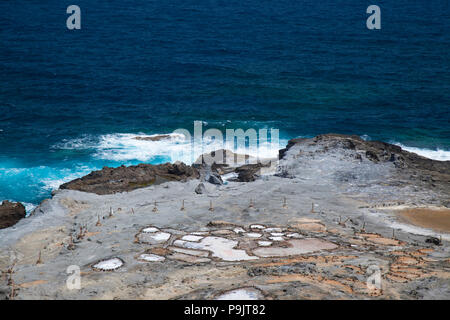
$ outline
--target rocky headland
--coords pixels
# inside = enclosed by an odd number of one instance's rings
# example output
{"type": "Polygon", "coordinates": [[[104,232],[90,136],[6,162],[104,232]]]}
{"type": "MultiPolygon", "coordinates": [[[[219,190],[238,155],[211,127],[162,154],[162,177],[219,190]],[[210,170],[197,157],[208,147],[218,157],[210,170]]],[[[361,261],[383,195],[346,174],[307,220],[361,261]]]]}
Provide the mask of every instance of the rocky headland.
{"type": "Polygon", "coordinates": [[[0,299],[211,299],[233,297],[268,299],[450,299],[450,228],[450,162],[430,160],[387,143],[364,140],[356,136],[330,134],[308,139],[292,139],[278,158],[257,162],[249,157],[222,150],[224,158],[240,160],[221,163],[210,162],[214,155],[205,155],[190,167],[182,163],[106,168],[62,185],[52,196],[35,209],[32,215],[7,228],[0,230],[0,299]],[[81,280],[80,289],[68,288],[69,266],[79,267],[81,280]],[[372,285],[368,282],[379,274],[379,285],[372,285]]]}

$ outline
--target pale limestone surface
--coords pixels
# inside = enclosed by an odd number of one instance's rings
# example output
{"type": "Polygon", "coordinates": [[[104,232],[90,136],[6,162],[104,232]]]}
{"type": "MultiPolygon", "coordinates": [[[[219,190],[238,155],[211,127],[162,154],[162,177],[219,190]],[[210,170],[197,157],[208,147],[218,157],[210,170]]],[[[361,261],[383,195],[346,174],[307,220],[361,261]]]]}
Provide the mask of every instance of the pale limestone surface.
{"type": "Polygon", "coordinates": [[[408,227],[387,209],[401,200],[412,206],[425,204],[440,196],[424,189],[413,193],[410,186],[384,185],[391,177],[392,167],[387,163],[352,162],[342,154],[296,157],[297,153],[309,151],[292,148],[278,168],[292,175],[286,178],[268,175],[248,183],[232,182],[219,186],[206,183],[206,194],[194,193],[199,181],[170,182],[129,192],[103,196],[68,190],[60,190],[50,199],[43,202],[31,217],[22,220],[13,227],[0,230],[0,269],[5,273],[0,279],[0,299],[8,297],[11,288],[7,284],[7,269],[14,265],[13,279],[17,289],[17,299],[214,299],[227,292],[243,297],[248,295],[243,288],[253,287],[266,299],[367,299],[450,299],[448,234],[408,227]],[[81,273],[81,290],[69,290],[66,285],[69,266],[79,266],[81,273]],[[374,265],[382,271],[382,291],[369,291],[366,282],[374,265]],[[115,258],[124,262],[112,271],[99,271],[92,267],[107,260],[106,269],[111,268],[115,258]],[[424,242],[429,235],[442,238],[443,246],[437,246],[424,242]],[[215,220],[231,222],[229,226],[209,227],[208,223],[215,220]],[[257,238],[246,237],[248,233],[263,234],[257,238]],[[152,212],[154,201],[158,202],[158,212],[152,212]],[[180,211],[181,201],[185,199],[185,211],[180,211]],[[254,208],[247,206],[251,198],[255,202],[254,208]],[[98,214],[101,218],[101,226],[96,226],[98,214]],[[87,228],[80,237],[80,227],[87,228]],[[211,200],[215,211],[209,211],[211,200]],[[391,238],[395,226],[395,239],[391,238]],[[278,241],[271,241],[270,237],[276,237],[278,241]],[[383,203],[383,210],[376,209],[383,203]],[[110,207],[114,213],[109,217],[110,207]]]}

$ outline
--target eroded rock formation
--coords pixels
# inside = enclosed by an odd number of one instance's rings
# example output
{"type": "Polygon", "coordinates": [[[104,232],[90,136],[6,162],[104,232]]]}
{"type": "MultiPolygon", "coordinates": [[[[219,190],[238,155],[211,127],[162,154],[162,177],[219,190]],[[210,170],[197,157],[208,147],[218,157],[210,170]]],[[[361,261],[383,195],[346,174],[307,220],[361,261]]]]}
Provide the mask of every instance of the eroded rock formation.
{"type": "Polygon", "coordinates": [[[5,200],[0,206],[0,229],[7,228],[16,224],[18,221],[26,216],[26,211],[24,206],[20,203],[16,203],[5,200]]]}
{"type": "Polygon", "coordinates": [[[180,162],[173,163],[175,164],[167,163],[159,165],[144,164],[140,164],[136,166],[123,166],[116,168],[105,167],[101,170],[92,172],[84,177],[73,180],[60,186],[60,189],[68,189],[94,193],[101,195],[127,191],[162,183],[168,181],[184,181],[188,179],[195,179],[199,177],[199,173],[197,169],[180,162]]]}

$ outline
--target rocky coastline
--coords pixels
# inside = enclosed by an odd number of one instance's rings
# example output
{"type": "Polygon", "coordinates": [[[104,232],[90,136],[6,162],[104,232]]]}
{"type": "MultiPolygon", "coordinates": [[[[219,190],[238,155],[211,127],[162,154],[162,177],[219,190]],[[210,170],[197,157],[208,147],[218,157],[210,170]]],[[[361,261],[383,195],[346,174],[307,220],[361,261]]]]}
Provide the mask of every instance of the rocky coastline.
{"type": "Polygon", "coordinates": [[[234,290],[264,299],[449,299],[450,259],[450,232],[446,223],[450,217],[450,161],[437,161],[425,158],[384,142],[366,141],[357,136],[328,134],[309,139],[291,139],[278,158],[257,162],[247,156],[220,149],[226,163],[214,163],[214,154],[205,155],[191,166],[181,163],[105,168],[64,184],[26,218],[21,205],[4,202],[0,208],[0,267],[3,276],[0,281],[0,299],[216,299],[234,290]],[[81,289],[68,290],[66,268],[73,265],[78,266],[83,274],[81,289]],[[374,267],[381,272],[381,287],[369,287],[366,281],[374,267]]]}

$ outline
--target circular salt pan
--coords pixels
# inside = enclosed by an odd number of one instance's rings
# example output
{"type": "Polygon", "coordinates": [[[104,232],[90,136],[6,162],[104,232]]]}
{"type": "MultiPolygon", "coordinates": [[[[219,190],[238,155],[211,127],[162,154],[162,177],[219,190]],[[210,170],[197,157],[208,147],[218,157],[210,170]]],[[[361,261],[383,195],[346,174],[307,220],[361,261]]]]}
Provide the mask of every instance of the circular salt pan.
{"type": "Polygon", "coordinates": [[[103,271],[110,271],[115,270],[123,266],[124,262],[121,259],[117,258],[111,258],[113,259],[104,260],[99,262],[92,266],[95,269],[103,271]]]}
{"type": "Polygon", "coordinates": [[[142,254],[137,258],[140,260],[151,262],[165,261],[165,257],[153,254],[142,254]]]}
{"type": "Polygon", "coordinates": [[[170,233],[158,231],[159,232],[143,232],[138,235],[138,239],[140,242],[149,243],[153,244],[166,242],[171,237],[170,233]]]}
{"type": "Polygon", "coordinates": [[[239,234],[240,233],[244,233],[245,231],[243,228],[239,227],[233,229],[234,232],[239,234]]]}
{"type": "Polygon", "coordinates": [[[264,299],[264,297],[259,290],[258,290],[254,288],[239,288],[241,289],[237,289],[226,292],[216,297],[216,300],[259,300],[264,299]]]}
{"type": "Polygon", "coordinates": [[[248,237],[255,238],[260,238],[262,235],[258,233],[246,233],[247,238],[248,237]]]}
{"type": "Polygon", "coordinates": [[[304,237],[298,233],[291,233],[286,235],[286,236],[290,238],[295,238],[300,239],[304,237]]]}
{"type": "Polygon", "coordinates": [[[154,239],[156,241],[160,242],[164,242],[168,240],[172,234],[163,232],[158,232],[151,236],[150,237],[154,239]]]}
{"type": "Polygon", "coordinates": [[[275,232],[270,234],[273,236],[278,237],[285,235],[284,234],[284,233],[275,232]]]}
{"type": "Polygon", "coordinates": [[[269,237],[270,240],[275,241],[283,241],[284,239],[283,237],[279,236],[273,236],[269,237]]]}
{"type": "Polygon", "coordinates": [[[267,228],[263,230],[266,232],[271,233],[273,232],[278,233],[282,232],[282,229],[281,228],[273,227],[271,228],[267,228]]]}
{"type": "Polygon", "coordinates": [[[207,232],[193,232],[190,234],[195,235],[200,235],[198,236],[206,235],[209,233],[207,232]]]}
{"type": "Polygon", "coordinates": [[[196,242],[204,238],[203,236],[193,235],[187,235],[182,237],[182,240],[188,241],[192,241],[196,242]]]}

